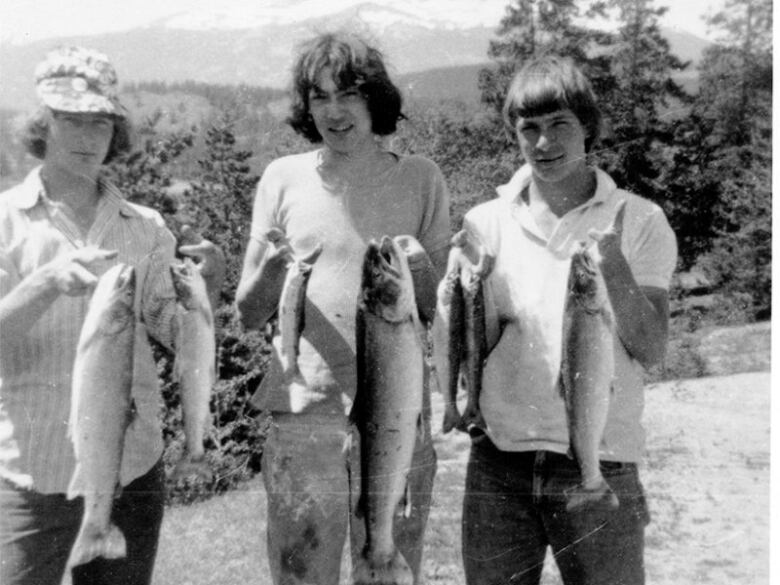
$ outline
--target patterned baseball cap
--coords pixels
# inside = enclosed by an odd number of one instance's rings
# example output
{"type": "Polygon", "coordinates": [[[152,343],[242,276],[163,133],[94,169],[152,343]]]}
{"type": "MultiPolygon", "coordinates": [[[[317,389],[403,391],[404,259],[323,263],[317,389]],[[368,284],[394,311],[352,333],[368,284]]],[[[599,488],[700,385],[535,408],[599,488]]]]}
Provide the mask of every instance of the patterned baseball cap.
{"type": "Polygon", "coordinates": [[[35,74],[37,95],[46,106],[59,111],[79,113],[104,113],[125,116],[126,111],[119,101],[118,96],[116,72],[106,56],[97,51],[80,47],[62,47],[49,53],[44,61],[36,67],[35,74]]]}

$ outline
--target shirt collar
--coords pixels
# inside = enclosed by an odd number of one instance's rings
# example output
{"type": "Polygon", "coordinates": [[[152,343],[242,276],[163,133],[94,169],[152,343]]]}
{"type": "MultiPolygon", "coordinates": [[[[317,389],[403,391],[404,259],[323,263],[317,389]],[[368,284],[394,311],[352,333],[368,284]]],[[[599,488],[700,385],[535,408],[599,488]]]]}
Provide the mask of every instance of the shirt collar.
{"type": "MultiPolygon", "coordinates": [[[[9,203],[21,210],[30,210],[45,198],[45,191],[41,176],[41,172],[42,166],[38,166],[29,173],[22,184],[22,188],[16,192],[9,203]]],[[[106,199],[106,202],[116,208],[118,213],[124,217],[138,217],[139,213],[132,205],[123,198],[118,188],[110,182],[104,179],[100,179],[102,194],[106,199]]]]}
{"type": "MultiPolygon", "coordinates": [[[[525,204],[519,197],[520,193],[527,187],[532,178],[532,170],[529,164],[525,164],[520,167],[506,184],[498,186],[496,190],[498,197],[511,203],[525,204]]],[[[594,167],[597,183],[595,195],[579,207],[589,206],[598,203],[603,203],[607,201],[617,188],[615,182],[607,173],[596,167],[594,167]]]]}

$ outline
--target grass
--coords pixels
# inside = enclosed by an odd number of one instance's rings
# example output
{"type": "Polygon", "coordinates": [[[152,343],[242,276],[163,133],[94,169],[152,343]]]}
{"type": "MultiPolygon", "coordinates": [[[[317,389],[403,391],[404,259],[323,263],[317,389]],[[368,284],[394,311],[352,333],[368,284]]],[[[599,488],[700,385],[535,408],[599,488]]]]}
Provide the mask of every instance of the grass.
{"type": "MultiPolygon", "coordinates": [[[[648,430],[648,453],[642,474],[653,517],[647,535],[647,583],[663,585],[691,582],[721,585],[728,583],[767,583],[763,564],[768,555],[768,472],[769,466],[768,433],[768,376],[755,379],[749,375],[670,382],[648,389],[645,425],[648,430]]],[[[271,585],[265,549],[265,494],[258,476],[238,489],[200,503],[167,508],[155,572],[154,585],[271,585]]],[[[460,551],[460,519],[468,438],[464,434],[435,435],[439,463],[425,545],[422,582],[431,585],[461,585],[464,581],[460,551]]],[[[765,326],[732,328],[720,331],[714,347],[733,352],[734,348],[759,347],[749,364],[759,363],[758,371],[768,371],[768,334],[765,326]],[[757,336],[765,342],[753,343],[757,336]]],[[[561,585],[557,570],[548,556],[541,585],[561,585]]],[[[349,559],[344,558],[341,584],[348,585],[349,559]]],[[[440,421],[440,400],[434,395],[434,421],[440,421]]],[[[706,364],[718,356],[701,354],[706,364]]]]}
{"type": "MultiPolygon", "coordinates": [[[[169,507],[166,512],[155,571],[154,585],[229,585],[243,583],[258,585],[271,585],[266,554],[265,522],[266,498],[260,478],[256,477],[236,490],[200,503],[169,507]]],[[[466,435],[452,433],[444,437],[437,434],[435,438],[439,462],[425,544],[423,567],[424,583],[431,585],[462,585],[464,581],[460,550],[460,520],[468,439],[466,435]]],[[[548,558],[541,585],[561,585],[557,570],[548,558]]],[[[347,585],[350,562],[346,553],[342,563],[342,585],[347,585]]]]}

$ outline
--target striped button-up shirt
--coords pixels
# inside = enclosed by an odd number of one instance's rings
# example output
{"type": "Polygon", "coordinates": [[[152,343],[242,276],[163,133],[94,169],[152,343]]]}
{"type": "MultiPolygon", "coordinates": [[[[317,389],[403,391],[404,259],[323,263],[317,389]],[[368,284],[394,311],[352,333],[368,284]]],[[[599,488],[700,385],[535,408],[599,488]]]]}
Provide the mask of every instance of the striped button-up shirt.
{"type": "MultiPolygon", "coordinates": [[[[24,182],[0,195],[0,297],[5,296],[31,274],[46,264],[81,247],[92,246],[118,251],[118,256],[101,264],[95,271],[99,276],[119,261],[136,266],[139,319],[136,330],[132,399],[134,408],[132,421],[126,434],[120,480],[124,484],[148,471],[162,454],[160,415],[161,402],[155,364],[147,332],[168,347],[172,346],[176,300],[168,267],[174,259],[175,241],[158,212],[125,201],[117,189],[109,183],[100,181],[101,193],[95,219],[85,236],[55,202],[46,196],[38,168],[31,172],[24,182]]],[[[70,296],[62,294],[50,305],[25,334],[10,338],[0,333],[0,476],[22,487],[28,487],[42,493],[65,493],[75,465],[73,449],[68,433],[72,371],[80,330],[87,311],[89,296],[70,296]]]]}

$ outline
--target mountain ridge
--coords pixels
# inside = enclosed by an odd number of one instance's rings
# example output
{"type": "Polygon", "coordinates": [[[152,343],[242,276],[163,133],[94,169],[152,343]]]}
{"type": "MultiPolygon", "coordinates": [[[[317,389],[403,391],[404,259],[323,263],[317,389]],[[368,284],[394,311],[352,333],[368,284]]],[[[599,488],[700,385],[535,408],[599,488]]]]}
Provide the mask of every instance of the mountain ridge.
{"type": "MultiPolygon", "coordinates": [[[[489,41],[495,37],[495,26],[456,26],[453,21],[440,18],[417,18],[412,0],[394,0],[391,7],[372,2],[345,0],[338,6],[341,10],[320,15],[310,13],[308,18],[281,20],[259,26],[240,28],[173,28],[171,24],[181,23],[181,15],[156,20],[152,24],[119,32],[45,39],[22,44],[0,42],[0,66],[3,82],[0,86],[0,108],[29,109],[36,104],[32,74],[35,66],[50,49],[62,44],[81,44],[101,50],[111,57],[122,83],[145,81],[192,81],[220,84],[242,84],[283,89],[289,82],[291,65],[299,43],[322,31],[345,28],[359,32],[377,44],[384,53],[392,77],[416,75],[417,85],[424,84],[425,71],[449,70],[450,77],[457,76],[456,69],[463,67],[468,71],[488,63],[487,50],[489,41]]],[[[693,35],[665,28],[664,33],[676,54],[684,60],[697,61],[708,42],[693,35]]],[[[266,8],[281,10],[283,3],[270,1],[266,8]]],[[[310,0],[291,4],[298,7],[314,6],[310,0]]]]}

